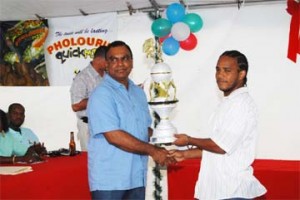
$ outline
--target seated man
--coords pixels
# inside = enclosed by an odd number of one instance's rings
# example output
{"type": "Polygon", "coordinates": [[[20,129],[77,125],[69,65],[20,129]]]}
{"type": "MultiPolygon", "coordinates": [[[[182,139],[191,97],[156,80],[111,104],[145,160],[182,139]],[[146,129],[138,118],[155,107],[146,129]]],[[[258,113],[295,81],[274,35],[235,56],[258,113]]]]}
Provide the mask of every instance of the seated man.
{"type": "Polygon", "coordinates": [[[23,144],[18,141],[17,142],[11,132],[9,132],[8,123],[6,116],[6,113],[0,109],[0,135],[1,133],[0,140],[0,164],[6,163],[11,164],[18,162],[32,163],[37,161],[41,161],[42,159],[42,154],[38,155],[43,151],[37,152],[42,149],[40,145],[37,146],[35,145],[28,148],[23,144]]]}
{"type": "Polygon", "coordinates": [[[18,103],[14,103],[9,106],[8,111],[9,126],[9,130],[14,136],[16,140],[23,144],[28,148],[34,144],[35,143],[39,143],[39,140],[37,136],[33,132],[31,129],[22,127],[20,126],[24,123],[25,117],[25,110],[24,106],[18,103]]]}

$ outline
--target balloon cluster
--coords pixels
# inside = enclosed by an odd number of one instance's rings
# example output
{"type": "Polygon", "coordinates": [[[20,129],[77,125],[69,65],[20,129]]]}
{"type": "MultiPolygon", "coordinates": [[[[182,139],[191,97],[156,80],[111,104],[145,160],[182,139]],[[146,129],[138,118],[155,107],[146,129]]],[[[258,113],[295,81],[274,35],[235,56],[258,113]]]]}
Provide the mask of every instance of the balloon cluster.
{"type": "Polygon", "coordinates": [[[155,20],[152,24],[151,28],[152,32],[155,36],[159,38],[160,43],[162,43],[162,49],[165,54],[170,55],[174,55],[178,52],[180,48],[189,51],[193,49],[197,46],[197,37],[193,34],[201,29],[203,25],[203,21],[199,15],[194,13],[188,13],[186,14],[184,6],[178,3],[172,3],[167,7],[166,12],[166,17],[159,18],[155,20]]]}

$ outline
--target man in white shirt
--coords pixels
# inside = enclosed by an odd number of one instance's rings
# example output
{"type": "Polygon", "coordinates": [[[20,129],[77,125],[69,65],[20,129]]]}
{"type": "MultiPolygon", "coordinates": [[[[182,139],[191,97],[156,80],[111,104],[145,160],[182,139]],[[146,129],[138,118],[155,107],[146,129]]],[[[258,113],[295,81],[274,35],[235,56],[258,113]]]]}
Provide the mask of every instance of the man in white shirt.
{"type": "Polygon", "coordinates": [[[87,145],[89,137],[88,120],[86,111],[88,99],[91,93],[94,89],[102,80],[105,73],[106,64],[105,55],[106,50],[107,46],[101,46],[96,49],[94,54],[94,58],[87,67],[82,70],[74,79],[70,91],[71,95],[72,111],[76,112],[77,118],[77,124],[78,132],[77,136],[80,142],[81,150],[83,151],[87,151],[87,145]]]}
{"type": "Polygon", "coordinates": [[[211,131],[208,138],[194,138],[184,134],[176,134],[177,140],[173,143],[178,146],[192,145],[198,148],[179,151],[175,150],[170,151],[171,156],[174,156],[177,161],[181,161],[186,159],[202,157],[201,166],[197,183],[196,182],[194,198],[202,200],[229,199],[253,199],[266,193],[265,187],[254,177],[251,165],[255,158],[255,148],[257,140],[257,111],[255,103],[248,93],[246,85],[247,81],[248,63],[247,58],[240,52],[235,50],[231,51],[225,51],[219,58],[217,63],[215,76],[219,88],[224,94],[224,98],[217,108],[211,119],[211,131]]]}

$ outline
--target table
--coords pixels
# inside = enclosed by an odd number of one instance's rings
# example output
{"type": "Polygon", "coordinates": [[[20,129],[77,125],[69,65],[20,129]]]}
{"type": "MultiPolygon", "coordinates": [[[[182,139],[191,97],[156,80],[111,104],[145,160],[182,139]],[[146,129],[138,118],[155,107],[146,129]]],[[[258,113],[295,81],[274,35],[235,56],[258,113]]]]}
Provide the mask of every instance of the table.
{"type": "MultiPolygon", "coordinates": [[[[300,161],[279,160],[257,159],[253,162],[254,174],[262,184],[266,187],[268,191],[261,199],[279,200],[277,199],[288,200],[293,200],[300,199],[300,161]]],[[[194,189],[195,184],[198,178],[198,173],[201,168],[200,159],[192,159],[183,161],[175,165],[170,165],[168,168],[168,182],[169,190],[168,194],[169,200],[181,199],[193,199],[194,189]]]]}
{"type": "MultiPolygon", "coordinates": [[[[86,199],[90,199],[87,172],[87,153],[83,152],[73,157],[66,156],[50,158],[47,158],[45,162],[36,164],[32,164],[33,172],[17,175],[0,175],[0,199],[86,199]]],[[[300,161],[272,160],[261,160],[255,160],[253,166],[255,175],[268,190],[267,194],[263,197],[266,199],[300,199],[299,189],[300,187],[300,161]]],[[[169,200],[176,199],[193,199],[194,187],[200,167],[200,159],[190,159],[168,167],[168,194],[169,200]]]]}
{"type": "MultiPolygon", "coordinates": [[[[30,165],[34,171],[17,175],[0,175],[0,199],[91,199],[88,185],[87,166],[87,152],[82,152],[82,153],[72,157],[68,156],[52,157],[51,158],[47,157],[45,162],[30,165]]],[[[18,166],[22,166],[19,163],[18,166]]]]}

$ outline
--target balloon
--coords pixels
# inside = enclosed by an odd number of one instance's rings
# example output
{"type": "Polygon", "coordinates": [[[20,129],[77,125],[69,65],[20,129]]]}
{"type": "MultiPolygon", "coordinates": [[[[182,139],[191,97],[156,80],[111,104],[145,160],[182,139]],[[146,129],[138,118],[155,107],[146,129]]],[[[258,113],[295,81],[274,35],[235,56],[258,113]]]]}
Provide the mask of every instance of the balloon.
{"type": "Polygon", "coordinates": [[[172,25],[170,21],[166,19],[162,18],[158,18],[160,19],[156,19],[152,24],[151,29],[153,34],[158,37],[162,37],[168,35],[170,32],[172,25]]]}
{"type": "Polygon", "coordinates": [[[177,3],[174,3],[170,4],[167,8],[166,14],[168,19],[173,23],[175,23],[182,20],[185,15],[185,9],[181,4],[177,3]]]}
{"type": "Polygon", "coordinates": [[[183,19],[182,22],[186,23],[190,28],[191,33],[192,32],[196,32],[198,31],[202,28],[203,24],[203,20],[202,19],[198,14],[194,13],[188,13],[190,14],[186,14],[183,19]]]}
{"type": "Polygon", "coordinates": [[[193,33],[191,33],[189,37],[185,40],[180,42],[180,47],[183,49],[188,51],[194,49],[197,45],[197,39],[193,33]]]}
{"type": "Polygon", "coordinates": [[[162,48],[163,52],[168,55],[175,55],[179,50],[179,46],[180,48],[179,42],[172,37],[167,38],[164,42],[163,41],[162,48]]]}
{"type": "Polygon", "coordinates": [[[166,39],[172,36],[170,35],[172,34],[169,34],[163,37],[160,37],[159,40],[160,43],[163,43],[165,39],[166,39]]]}
{"type": "Polygon", "coordinates": [[[189,37],[190,33],[190,29],[188,25],[182,22],[178,22],[174,24],[173,25],[171,29],[171,31],[172,37],[178,41],[182,41],[187,39],[189,37]]]}

